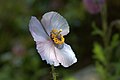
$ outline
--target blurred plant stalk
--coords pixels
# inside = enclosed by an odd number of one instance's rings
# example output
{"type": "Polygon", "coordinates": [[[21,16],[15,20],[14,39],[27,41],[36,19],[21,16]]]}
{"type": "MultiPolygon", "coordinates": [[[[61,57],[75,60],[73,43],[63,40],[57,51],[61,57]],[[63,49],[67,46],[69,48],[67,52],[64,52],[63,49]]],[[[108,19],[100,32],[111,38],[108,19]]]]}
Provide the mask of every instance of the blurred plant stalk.
{"type": "Polygon", "coordinates": [[[103,64],[102,66],[105,68],[105,70],[107,71],[107,74],[104,74],[104,76],[102,76],[104,80],[108,80],[108,67],[109,67],[109,59],[107,57],[109,52],[108,46],[109,47],[109,41],[108,41],[109,39],[108,38],[110,38],[110,37],[108,37],[108,24],[107,24],[107,4],[106,4],[106,0],[101,11],[101,20],[103,20],[101,21],[102,22],[102,32],[103,32],[102,40],[103,39],[103,44],[104,44],[104,54],[103,55],[105,55],[105,58],[106,58],[106,62],[101,64],[103,64]],[[105,67],[104,66],[105,66],[105,67]]]}
{"type": "Polygon", "coordinates": [[[58,80],[56,78],[56,74],[55,70],[54,65],[51,65],[52,71],[53,80],[58,80]]]}
{"type": "MultiPolygon", "coordinates": [[[[115,24],[113,26],[113,24],[109,26],[108,27],[107,18],[107,6],[106,1],[105,1],[103,6],[100,12],[101,16],[101,20],[102,24],[101,22],[102,26],[102,30],[101,30],[94,25],[93,28],[94,26],[94,31],[95,33],[96,31],[98,36],[99,35],[100,35],[102,39],[103,43],[103,47],[102,44],[98,43],[98,42],[94,44],[94,50],[93,48],[94,55],[97,60],[96,61],[96,68],[102,78],[102,80],[116,80],[114,79],[118,80],[117,78],[117,74],[116,76],[114,68],[112,69],[111,70],[112,64],[111,60],[112,58],[112,52],[115,47],[118,43],[116,42],[119,42],[119,35],[113,34],[114,35],[110,35],[112,34],[112,28],[113,28],[115,24]],[[111,36],[113,38],[113,40],[111,40],[111,36]],[[114,70],[114,74],[113,72],[112,70],[114,70]],[[97,31],[99,31],[98,33],[97,31]],[[113,42],[113,46],[112,44],[113,42]]],[[[114,23],[116,23],[115,21],[114,23]]]]}

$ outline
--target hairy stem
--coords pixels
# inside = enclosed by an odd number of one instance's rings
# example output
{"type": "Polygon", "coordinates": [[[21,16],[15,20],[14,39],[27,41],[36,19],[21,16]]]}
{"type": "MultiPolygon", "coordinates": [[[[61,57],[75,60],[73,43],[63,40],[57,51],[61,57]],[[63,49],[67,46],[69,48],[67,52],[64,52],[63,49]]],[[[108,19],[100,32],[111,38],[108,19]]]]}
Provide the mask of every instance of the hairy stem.
{"type": "MultiPolygon", "coordinates": [[[[109,70],[109,60],[110,60],[108,55],[110,55],[108,53],[110,52],[109,47],[109,40],[110,36],[109,38],[108,34],[109,36],[108,31],[107,16],[107,7],[106,2],[105,2],[102,9],[101,14],[102,23],[103,37],[102,36],[104,47],[106,60],[107,63],[103,63],[105,66],[106,71],[108,72],[109,70]]],[[[105,76],[104,80],[107,80],[108,78],[108,74],[105,74],[105,76]]]]}
{"type": "Polygon", "coordinates": [[[56,75],[54,65],[51,65],[52,71],[53,80],[56,80],[56,75]]]}
{"type": "Polygon", "coordinates": [[[108,39],[107,35],[108,37],[107,30],[108,27],[107,22],[107,11],[106,7],[107,9],[106,3],[107,2],[105,2],[102,9],[101,14],[102,23],[103,33],[103,39],[104,45],[106,48],[109,44],[108,39]]]}

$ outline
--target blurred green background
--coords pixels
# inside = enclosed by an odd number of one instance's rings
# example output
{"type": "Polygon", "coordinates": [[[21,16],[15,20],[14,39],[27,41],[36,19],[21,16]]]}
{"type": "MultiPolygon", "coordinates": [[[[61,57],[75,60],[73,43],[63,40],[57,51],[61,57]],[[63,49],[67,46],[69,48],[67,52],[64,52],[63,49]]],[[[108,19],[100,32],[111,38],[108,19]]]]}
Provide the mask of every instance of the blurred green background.
{"type": "MultiPolygon", "coordinates": [[[[101,45],[103,44],[102,39],[98,36],[96,36],[92,35],[93,28],[92,27],[92,23],[95,22],[100,29],[101,27],[101,20],[100,13],[96,14],[91,14],[86,11],[83,4],[82,0],[0,0],[0,80],[48,80],[52,79],[50,65],[46,64],[46,62],[41,60],[41,58],[38,53],[35,47],[36,47],[35,43],[29,31],[28,27],[29,21],[31,16],[35,16],[40,20],[43,14],[50,11],[56,11],[66,18],[70,26],[70,32],[66,37],[65,35],[66,41],[66,43],[70,44],[75,53],[78,60],[79,61],[68,68],[61,67],[63,66],[56,67],[56,71],[58,74],[58,78],[61,79],[65,78],[68,80],[74,80],[73,78],[68,79],[67,76],[75,74],[80,70],[81,70],[85,67],[90,65],[94,65],[96,59],[93,58],[93,44],[95,41],[99,41],[101,45]]],[[[107,3],[107,8],[108,16],[107,21],[108,19],[108,24],[117,19],[120,19],[120,1],[118,0],[108,0],[107,3]]],[[[118,56],[120,57],[120,43],[119,46],[115,47],[113,51],[117,53],[118,56]]],[[[119,37],[120,30],[116,29],[114,29],[112,33],[112,35],[117,32],[119,37]]],[[[116,58],[115,56],[112,58],[116,58]]],[[[116,63],[119,64],[120,67],[120,63],[116,63]]],[[[119,66],[118,69],[120,68],[119,66]]]]}

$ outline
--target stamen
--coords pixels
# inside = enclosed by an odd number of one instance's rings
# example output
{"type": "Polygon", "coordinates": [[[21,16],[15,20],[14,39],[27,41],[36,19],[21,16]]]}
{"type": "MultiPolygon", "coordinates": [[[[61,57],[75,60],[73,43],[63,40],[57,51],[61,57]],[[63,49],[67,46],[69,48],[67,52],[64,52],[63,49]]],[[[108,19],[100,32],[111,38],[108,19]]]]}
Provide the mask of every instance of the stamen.
{"type": "Polygon", "coordinates": [[[58,32],[58,30],[54,29],[52,29],[53,34],[54,33],[58,32]]]}
{"type": "Polygon", "coordinates": [[[58,33],[55,35],[58,36],[62,31],[62,29],[60,29],[58,33]]]}
{"type": "Polygon", "coordinates": [[[51,37],[53,41],[56,45],[62,45],[63,44],[65,39],[64,38],[60,33],[62,32],[62,29],[59,30],[59,31],[55,29],[54,28],[51,32],[51,37]]]}

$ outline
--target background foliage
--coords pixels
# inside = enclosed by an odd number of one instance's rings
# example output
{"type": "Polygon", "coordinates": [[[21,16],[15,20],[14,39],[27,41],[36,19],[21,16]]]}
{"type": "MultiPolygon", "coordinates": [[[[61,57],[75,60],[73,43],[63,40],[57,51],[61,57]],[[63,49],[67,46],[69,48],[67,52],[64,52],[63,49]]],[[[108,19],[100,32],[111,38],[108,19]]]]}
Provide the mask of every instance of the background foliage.
{"type": "Polygon", "coordinates": [[[41,59],[35,48],[35,43],[29,31],[28,26],[30,18],[32,15],[37,17],[40,20],[43,14],[49,11],[56,11],[66,18],[70,26],[70,31],[69,35],[65,37],[66,39],[66,43],[70,44],[72,47],[77,57],[78,61],[77,63],[68,68],[58,67],[56,67],[60,79],[74,73],[91,64],[96,65],[96,68],[103,78],[106,78],[106,76],[110,77],[110,80],[118,80],[120,77],[120,24],[120,20],[119,22],[120,16],[120,4],[119,0],[108,0],[107,3],[107,17],[108,29],[109,29],[111,24],[116,24],[112,26],[116,26],[118,27],[112,28],[109,44],[109,48],[106,48],[111,52],[106,52],[105,50],[103,39],[104,38],[100,37],[103,32],[99,32],[102,28],[102,21],[100,13],[96,14],[91,14],[86,11],[83,4],[82,0],[0,0],[0,80],[47,80],[52,79],[51,76],[51,72],[50,65],[46,64],[46,62],[41,60],[41,59]],[[111,57],[109,61],[107,61],[107,57],[111,57]],[[106,63],[109,67],[105,67],[106,63]],[[106,74],[108,75],[103,75],[106,74]]]}

